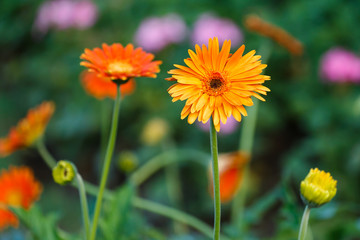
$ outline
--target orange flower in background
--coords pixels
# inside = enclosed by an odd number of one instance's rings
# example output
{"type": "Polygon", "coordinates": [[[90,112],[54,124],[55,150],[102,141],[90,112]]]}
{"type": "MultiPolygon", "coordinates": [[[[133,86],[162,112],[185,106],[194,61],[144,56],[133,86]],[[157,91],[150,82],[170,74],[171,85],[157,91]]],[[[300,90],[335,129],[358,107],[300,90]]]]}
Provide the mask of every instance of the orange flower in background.
{"type": "Polygon", "coordinates": [[[4,207],[1,206],[1,203],[0,206],[0,232],[8,227],[9,227],[11,226],[15,228],[18,227],[19,223],[19,221],[15,214],[14,214],[9,210],[4,207]]]}
{"type": "Polygon", "coordinates": [[[0,230],[8,226],[12,226],[17,227],[18,221],[15,215],[11,211],[7,209],[8,206],[15,207],[21,207],[25,209],[29,209],[34,201],[38,200],[40,195],[42,191],[42,187],[40,183],[35,179],[33,173],[31,169],[27,167],[10,167],[10,170],[2,170],[0,174],[0,184],[1,188],[0,195],[0,230]]]}
{"type": "MultiPolygon", "coordinates": [[[[249,154],[242,152],[238,151],[238,152],[229,153],[225,154],[219,154],[219,167],[220,189],[220,198],[222,203],[228,202],[228,201],[232,200],[240,188],[243,178],[244,171],[245,167],[249,160],[249,154]]],[[[209,167],[209,186],[210,192],[213,196],[213,179],[212,166],[210,162],[209,167]]]]}
{"type": "MultiPolygon", "coordinates": [[[[93,96],[98,99],[103,99],[107,97],[114,99],[116,98],[117,92],[117,85],[108,78],[99,77],[95,72],[85,71],[81,74],[81,81],[83,86],[85,90],[88,94],[93,96]]],[[[122,98],[123,97],[132,94],[135,89],[135,82],[132,78],[130,80],[120,86],[120,90],[122,98]]]]}
{"type": "Polygon", "coordinates": [[[118,43],[115,43],[110,46],[103,44],[102,48],[96,48],[92,50],[88,49],[85,49],[84,53],[79,57],[84,60],[79,64],[86,67],[91,71],[96,72],[100,77],[104,77],[113,80],[121,80],[125,81],[132,78],[139,77],[150,77],[155,78],[157,73],[160,71],[159,66],[162,61],[151,61],[154,59],[154,55],[146,52],[139,48],[134,49],[133,45],[129,44],[125,47],[118,43]]]}
{"type": "Polygon", "coordinates": [[[225,124],[228,119],[232,114],[237,121],[241,122],[241,115],[247,116],[247,113],[244,107],[253,105],[252,96],[264,101],[264,100],[258,93],[265,95],[269,89],[262,85],[266,80],[270,80],[270,76],[260,75],[262,71],[267,65],[261,63],[259,55],[255,55],[255,50],[251,51],[243,56],[245,47],[243,44],[232,56],[230,53],[231,41],[227,40],[223,44],[221,51],[219,51],[219,43],[217,38],[209,39],[209,44],[208,49],[204,44],[201,49],[199,45],[195,45],[196,53],[189,49],[190,58],[183,60],[188,67],[175,64],[178,69],[174,69],[167,72],[173,76],[166,80],[178,82],[168,89],[169,94],[173,97],[173,102],[180,100],[187,100],[181,114],[181,119],[188,117],[188,123],[191,124],[196,120],[206,123],[212,116],[216,130],[220,131],[220,121],[225,124]]]}
{"type": "Polygon", "coordinates": [[[34,109],[30,109],[27,115],[24,119],[20,120],[17,126],[10,129],[8,136],[0,139],[0,157],[4,157],[21,148],[31,146],[36,140],[42,136],[51,117],[55,109],[55,106],[53,102],[44,102],[34,109]]]}

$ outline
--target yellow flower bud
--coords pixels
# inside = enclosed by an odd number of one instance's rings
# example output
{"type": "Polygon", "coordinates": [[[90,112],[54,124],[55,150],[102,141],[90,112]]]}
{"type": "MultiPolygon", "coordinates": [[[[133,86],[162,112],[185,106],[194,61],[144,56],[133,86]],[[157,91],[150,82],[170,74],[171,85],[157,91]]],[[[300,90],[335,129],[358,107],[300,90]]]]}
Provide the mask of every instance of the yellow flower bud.
{"type": "Polygon", "coordinates": [[[61,185],[65,185],[73,181],[73,180],[76,175],[76,167],[71,163],[67,161],[61,160],[63,161],[59,161],[55,167],[54,167],[52,172],[53,178],[55,182],[61,185]]]}
{"type": "Polygon", "coordinates": [[[169,126],[167,122],[164,119],[160,118],[153,118],[146,124],[142,133],[141,139],[144,144],[152,146],[157,144],[162,140],[163,140],[168,133],[169,131],[169,126]]]}
{"type": "Polygon", "coordinates": [[[333,179],[330,173],[326,173],[323,171],[321,171],[317,168],[311,169],[309,173],[306,177],[301,183],[300,189],[302,200],[303,198],[304,203],[311,207],[318,207],[330,201],[336,194],[337,188],[336,189],[337,181],[333,179]]]}
{"type": "Polygon", "coordinates": [[[119,169],[126,173],[129,173],[133,171],[138,165],[138,160],[135,154],[129,151],[124,151],[126,152],[123,152],[119,155],[118,164],[119,169]]]}

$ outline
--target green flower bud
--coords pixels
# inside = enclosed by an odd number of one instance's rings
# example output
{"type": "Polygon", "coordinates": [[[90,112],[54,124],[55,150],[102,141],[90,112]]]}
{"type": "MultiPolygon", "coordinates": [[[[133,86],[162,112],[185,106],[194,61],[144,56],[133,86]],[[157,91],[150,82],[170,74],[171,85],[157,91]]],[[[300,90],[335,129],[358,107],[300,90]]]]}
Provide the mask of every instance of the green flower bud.
{"type": "Polygon", "coordinates": [[[67,161],[62,160],[57,163],[57,164],[53,169],[52,173],[54,181],[59,184],[61,185],[65,185],[72,182],[76,175],[76,173],[77,171],[75,166],[71,163],[67,161]]]}

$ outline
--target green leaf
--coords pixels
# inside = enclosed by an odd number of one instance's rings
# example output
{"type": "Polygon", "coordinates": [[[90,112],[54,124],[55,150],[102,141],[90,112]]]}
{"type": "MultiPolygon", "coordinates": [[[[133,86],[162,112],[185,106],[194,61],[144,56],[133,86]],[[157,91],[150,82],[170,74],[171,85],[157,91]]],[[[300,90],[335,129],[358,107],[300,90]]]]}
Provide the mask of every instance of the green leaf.
{"type": "Polygon", "coordinates": [[[21,208],[11,208],[11,210],[17,215],[21,222],[21,223],[25,225],[33,235],[34,239],[38,239],[39,240],[43,239],[50,240],[70,240],[77,239],[62,231],[56,227],[56,223],[59,217],[55,214],[49,214],[45,216],[41,211],[40,208],[35,205],[28,210],[21,208]]]}
{"type": "Polygon", "coordinates": [[[111,240],[115,238],[119,238],[124,235],[125,228],[127,221],[129,217],[129,212],[131,208],[131,200],[134,195],[135,190],[133,186],[129,184],[127,184],[115,191],[114,198],[111,199],[104,202],[104,213],[103,217],[100,222],[100,226],[104,239],[111,240]]]}

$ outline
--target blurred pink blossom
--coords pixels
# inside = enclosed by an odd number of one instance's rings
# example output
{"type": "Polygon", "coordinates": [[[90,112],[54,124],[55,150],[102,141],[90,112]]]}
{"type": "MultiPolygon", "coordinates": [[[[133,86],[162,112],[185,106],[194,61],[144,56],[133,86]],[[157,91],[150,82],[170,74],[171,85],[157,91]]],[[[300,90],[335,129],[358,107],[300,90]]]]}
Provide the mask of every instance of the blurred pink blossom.
{"type": "MultiPolygon", "coordinates": [[[[232,117],[227,118],[227,120],[226,124],[220,123],[221,125],[219,134],[222,135],[227,135],[232,133],[238,129],[240,123],[238,122],[231,116],[232,117]]],[[[210,125],[210,119],[209,121],[204,124],[205,123],[200,122],[196,122],[198,127],[202,130],[208,133],[210,125]]]]}
{"type": "Polygon", "coordinates": [[[35,30],[45,34],[50,28],[54,28],[62,30],[72,28],[85,29],[92,26],[95,22],[97,18],[97,7],[91,1],[85,0],[76,1],[72,0],[51,0],[43,3],[40,7],[34,25],[35,30]]]}
{"type": "Polygon", "coordinates": [[[193,44],[198,44],[200,45],[208,43],[209,38],[218,37],[220,44],[225,40],[231,40],[233,46],[240,45],[243,39],[243,34],[239,27],[232,21],[228,19],[220,18],[207,13],[201,15],[195,23],[194,29],[191,37],[193,44]]]}
{"type": "Polygon", "coordinates": [[[326,52],[323,56],[320,63],[320,73],[321,77],[331,82],[355,82],[360,83],[360,58],[353,53],[339,47],[335,47],[326,52]]]}
{"type": "Polygon", "coordinates": [[[152,51],[156,52],[161,50],[170,44],[174,43],[178,43],[185,39],[186,31],[186,26],[184,22],[180,16],[176,14],[169,14],[163,17],[153,17],[145,19],[140,25],[135,35],[135,42],[145,50],[148,51],[152,51]]]}

